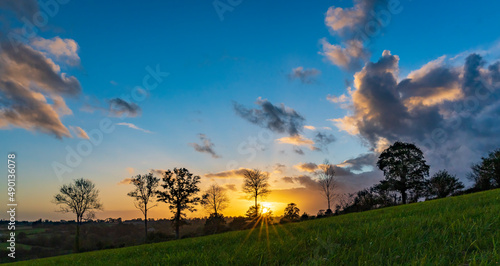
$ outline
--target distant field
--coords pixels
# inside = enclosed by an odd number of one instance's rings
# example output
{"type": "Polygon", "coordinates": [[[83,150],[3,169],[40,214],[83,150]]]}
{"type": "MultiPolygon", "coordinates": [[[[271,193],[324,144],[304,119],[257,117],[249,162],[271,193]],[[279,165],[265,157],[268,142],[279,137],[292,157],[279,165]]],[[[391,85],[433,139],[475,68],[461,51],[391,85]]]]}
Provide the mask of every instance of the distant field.
{"type": "Polygon", "coordinates": [[[348,264],[378,265],[407,264],[421,265],[426,264],[456,265],[467,264],[498,265],[500,261],[500,189],[490,191],[443,199],[327,218],[292,224],[260,227],[252,231],[241,231],[161,243],[69,255],[22,262],[22,264],[44,265],[105,264],[115,265],[142,264],[180,265],[190,264],[203,265],[226,264],[250,264],[255,265],[284,264],[331,264],[335,265],[348,264]]]}

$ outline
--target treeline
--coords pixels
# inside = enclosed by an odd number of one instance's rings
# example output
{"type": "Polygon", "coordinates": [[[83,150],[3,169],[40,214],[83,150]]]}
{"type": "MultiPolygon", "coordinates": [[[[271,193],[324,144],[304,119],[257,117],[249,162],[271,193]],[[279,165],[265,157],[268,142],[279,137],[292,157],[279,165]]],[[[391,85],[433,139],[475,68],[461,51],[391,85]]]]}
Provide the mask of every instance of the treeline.
{"type": "MultiPolygon", "coordinates": [[[[464,191],[464,186],[457,177],[444,170],[439,171],[429,178],[429,166],[424,159],[423,152],[413,143],[396,142],[381,153],[376,165],[384,174],[385,179],[371,187],[352,194],[341,194],[335,193],[338,185],[335,174],[335,166],[327,161],[320,166],[320,170],[316,173],[319,192],[323,195],[327,206],[326,210],[319,210],[316,216],[310,216],[306,213],[300,214],[300,210],[295,202],[288,204],[279,223],[296,222],[346,213],[363,211],[378,208],[480,191],[500,187],[500,150],[494,151],[472,166],[472,170],[468,177],[475,184],[464,191]],[[337,201],[333,211],[331,206],[337,201]]],[[[148,225],[148,211],[161,203],[167,204],[172,214],[170,226],[174,229],[176,239],[181,238],[180,229],[187,224],[186,213],[195,211],[199,204],[210,214],[203,225],[203,231],[191,236],[211,234],[234,230],[253,228],[261,223],[272,224],[274,220],[272,211],[259,204],[258,199],[270,194],[269,174],[256,169],[243,171],[244,182],[242,190],[254,203],[248,210],[244,217],[235,217],[229,221],[223,214],[229,203],[229,199],[224,188],[214,183],[199,195],[200,191],[199,185],[201,177],[191,174],[186,168],[175,168],[163,172],[161,179],[150,173],[133,177],[130,181],[134,188],[128,195],[134,199],[135,207],[142,212],[144,225],[143,242],[169,240],[169,236],[156,232],[150,232],[148,225]]],[[[91,221],[94,217],[94,211],[102,209],[102,205],[99,200],[99,191],[91,180],[81,178],[61,187],[59,192],[54,198],[54,203],[58,204],[63,212],[73,212],[76,216],[75,251],[80,252],[80,225],[85,221],[91,221]]]]}
{"type": "Polygon", "coordinates": [[[421,200],[429,200],[477,192],[491,189],[500,188],[500,148],[491,152],[479,162],[471,166],[471,171],[466,177],[474,183],[466,190],[463,183],[454,175],[445,170],[440,170],[429,178],[429,166],[424,159],[422,151],[413,144],[400,142],[396,142],[381,154],[377,163],[378,168],[384,172],[385,179],[371,187],[352,194],[344,194],[339,196],[335,212],[337,214],[364,211],[377,208],[417,202],[421,200]]]}

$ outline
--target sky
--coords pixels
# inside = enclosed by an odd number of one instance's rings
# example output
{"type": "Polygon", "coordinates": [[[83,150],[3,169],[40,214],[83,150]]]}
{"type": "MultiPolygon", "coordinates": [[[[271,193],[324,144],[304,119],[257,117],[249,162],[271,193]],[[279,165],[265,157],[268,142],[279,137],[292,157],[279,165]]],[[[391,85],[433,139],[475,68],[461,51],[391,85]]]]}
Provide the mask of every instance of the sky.
{"type": "MultiPolygon", "coordinates": [[[[127,219],[141,217],[127,193],[133,189],[127,178],[152,171],[185,167],[201,178],[201,190],[214,183],[224,186],[231,200],[225,215],[243,215],[252,203],[241,191],[241,169],[256,168],[269,173],[272,193],[263,199],[276,215],[281,215],[287,203],[295,202],[301,210],[311,214],[326,208],[326,201],[319,195],[315,172],[326,159],[337,166],[338,194],[354,192],[372,185],[384,177],[374,165],[379,153],[396,140],[412,142],[422,148],[433,173],[445,168],[466,183],[470,165],[500,145],[498,119],[500,112],[500,44],[497,32],[500,23],[496,15],[500,2],[491,0],[479,3],[459,0],[455,2],[358,0],[352,1],[142,1],[115,2],[62,0],[24,1],[5,0],[0,2],[0,146],[3,154],[16,153],[18,219],[73,219],[73,214],[60,214],[52,200],[61,185],[82,177],[91,179],[99,188],[104,210],[97,213],[97,218],[120,217],[127,219]]],[[[171,218],[166,204],[161,203],[150,212],[152,218],[171,218]]],[[[202,208],[190,217],[207,215],[202,208]]],[[[0,163],[0,171],[6,173],[8,165],[0,163]]],[[[5,188],[0,201],[8,201],[5,188]]],[[[7,218],[5,211],[0,218],[7,218]]]]}

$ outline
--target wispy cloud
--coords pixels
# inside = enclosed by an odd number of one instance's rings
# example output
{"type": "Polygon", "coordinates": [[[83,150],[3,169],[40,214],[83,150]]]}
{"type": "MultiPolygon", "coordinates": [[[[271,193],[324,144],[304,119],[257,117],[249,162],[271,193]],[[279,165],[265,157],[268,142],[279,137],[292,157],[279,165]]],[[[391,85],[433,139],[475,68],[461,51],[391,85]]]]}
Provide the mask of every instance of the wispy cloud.
{"type": "Polygon", "coordinates": [[[119,185],[127,185],[132,183],[132,178],[126,178],[117,183],[119,185]]]}
{"type": "Polygon", "coordinates": [[[246,171],[251,169],[244,168],[240,168],[238,169],[229,170],[215,173],[213,173],[205,174],[205,177],[212,178],[242,178],[245,172],[246,171]]]}
{"type": "Polygon", "coordinates": [[[146,133],[152,133],[151,131],[144,129],[141,128],[131,123],[121,122],[119,123],[118,123],[115,125],[125,126],[129,128],[145,132],[146,133]]]}
{"type": "Polygon", "coordinates": [[[70,126],[70,127],[74,133],[78,138],[87,139],[89,139],[89,137],[87,133],[81,128],[80,127],[76,127],[70,126]]]}

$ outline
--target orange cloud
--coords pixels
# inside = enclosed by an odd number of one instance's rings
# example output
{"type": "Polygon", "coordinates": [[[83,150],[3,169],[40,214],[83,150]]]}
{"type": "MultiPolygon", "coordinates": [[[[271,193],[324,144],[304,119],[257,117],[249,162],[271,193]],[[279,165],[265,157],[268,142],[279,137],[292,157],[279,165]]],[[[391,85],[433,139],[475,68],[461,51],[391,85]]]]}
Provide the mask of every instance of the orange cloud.
{"type": "Polygon", "coordinates": [[[314,147],[315,142],[313,140],[305,138],[304,136],[298,135],[292,135],[294,136],[280,138],[276,140],[281,143],[290,144],[298,146],[307,146],[312,150],[316,149],[314,147]]]}

